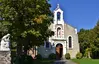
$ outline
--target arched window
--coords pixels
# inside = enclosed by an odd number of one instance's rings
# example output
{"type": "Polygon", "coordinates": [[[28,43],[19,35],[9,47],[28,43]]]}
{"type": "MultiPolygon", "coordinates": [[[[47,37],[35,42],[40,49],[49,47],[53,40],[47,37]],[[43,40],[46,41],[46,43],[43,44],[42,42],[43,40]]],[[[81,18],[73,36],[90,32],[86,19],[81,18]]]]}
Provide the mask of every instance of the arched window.
{"type": "Polygon", "coordinates": [[[61,13],[59,12],[57,12],[57,20],[60,20],[60,17],[61,13]]]}
{"type": "Polygon", "coordinates": [[[72,37],[70,35],[68,39],[69,44],[69,48],[72,48],[72,37]]]}
{"type": "Polygon", "coordinates": [[[61,37],[61,28],[59,26],[57,29],[57,37],[61,37]]]}

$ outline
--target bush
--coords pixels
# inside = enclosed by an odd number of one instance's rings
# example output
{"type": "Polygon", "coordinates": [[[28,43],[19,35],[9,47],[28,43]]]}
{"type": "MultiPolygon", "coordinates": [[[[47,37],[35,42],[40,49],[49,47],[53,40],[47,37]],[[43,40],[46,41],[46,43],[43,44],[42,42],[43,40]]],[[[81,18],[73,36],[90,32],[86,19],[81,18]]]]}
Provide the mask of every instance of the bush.
{"type": "Polygon", "coordinates": [[[66,53],[65,56],[66,59],[70,59],[70,54],[68,53],[66,53]]]}
{"type": "Polygon", "coordinates": [[[91,53],[91,48],[87,48],[85,51],[84,56],[86,58],[91,58],[92,52],[91,53]]]}
{"type": "Polygon", "coordinates": [[[41,54],[37,54],[39,55],[36,55],[36,59],[42,59],[42,58],[41,54]]]}
{"type": "Polygon", "coordinates": [[[56,59],[56,54],[52,53],[49,55],[49,59],[56,59]]]}
{"type": "Polygon", "coordinates": [[[17,56],[15,59],[14,63],[11,64],[32,64],[33,62],[33,60],[31,56],[25,55],[19,55],[21,56],[17,56]]]}
{"type": "Polygon", "coordinates": [[[82,57],[82,53],[78,52],[76,55],[77,60],[78,59],[81,59],[82,57]]]}

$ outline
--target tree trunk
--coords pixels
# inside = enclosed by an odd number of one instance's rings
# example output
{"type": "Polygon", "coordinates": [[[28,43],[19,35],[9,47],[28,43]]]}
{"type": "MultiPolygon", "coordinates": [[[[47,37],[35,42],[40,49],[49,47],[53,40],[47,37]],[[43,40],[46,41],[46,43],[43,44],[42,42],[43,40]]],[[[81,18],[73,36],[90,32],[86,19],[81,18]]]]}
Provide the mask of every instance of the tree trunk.
{"type": "Polygon", "coordinates": [[[17,44],[17,55],[20,56],[22,52],[22,45],[19,41],[17,44]]]}
{"type": "Polygon", "coordinates": [[[88,54],[88,58],[91,58],[90,53],[89,51],[88,54]]]}

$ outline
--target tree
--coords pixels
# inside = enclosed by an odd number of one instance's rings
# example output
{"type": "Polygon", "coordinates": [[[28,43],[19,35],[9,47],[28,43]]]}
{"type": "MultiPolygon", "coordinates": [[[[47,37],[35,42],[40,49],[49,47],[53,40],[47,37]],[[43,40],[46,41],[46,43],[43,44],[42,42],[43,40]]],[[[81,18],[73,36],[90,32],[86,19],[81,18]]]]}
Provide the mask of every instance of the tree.
{"type": "Polygon", "coordinates": [[[7,25],[8,33],[12,34],[11,35],[11,40],[12,42],[15,41],[17,42],[17,48],[19,53],[18,54],[20,55],[21,53],[22,46],[24,46],[24,50],[27,50],[28,47],[31,47],[35,45],[39,45],[43,44],[43,41],[46,40],[47,37],[51,36],[53,32],[47,28],[50,26],[52,19],[52,14],[50,10],[50,6],[51,7],[47,0],[0,0],[0,17],[2,18],[2,22],[4,22],[4,21],[8,23],[7,25]],[[9,24],[11,25],[8,25],[9,24]]]}
{"type": "Polygon", "coordinates": [[[0,38],[2,38],[6,33],[7,35],[8,29],[7,27],[10,25],[8,22],[2,21],[4,22],[0,21],[0,38]]]}
{"type": "Polygon", "coordinates": [[[94,34],[92,30],[91,29],[89,30],[81,29],[79,33],[78,32],[79,37],[80,49],[81,53],[84,54],[85,57],[90,58],[90,57],[92,53],[91,51],[92,51],[93,44],[95,37],[93,36],[94,34]]]}
{"type": "Polygon", "coordinates": [[[89,34],[89,30],[81,29],[79,33],[78,32],[80,46],[80,50],[84,55],[85,52],[85,50],[88,46],[89,48],[89,40],[88,42],[89,34]]]}
{"type": "Polygon", "coordinates": [[[86,54],[84,55],[88,57],[88,58],[92,57],[93,58],[99,58],[99,53],[98,55],[99,51],[99,20],[94,28],[89,30],[81,29],[79,33],[78,31],[79,38],[80,48],[81,53],[86,54]]]}
{"type": "Polygon", "coordinates": [[[93,58],[99,58],[99,19],[96,25],[93,29],[94,35],[95,36],[93,46],[92,48],[93,58]]]}

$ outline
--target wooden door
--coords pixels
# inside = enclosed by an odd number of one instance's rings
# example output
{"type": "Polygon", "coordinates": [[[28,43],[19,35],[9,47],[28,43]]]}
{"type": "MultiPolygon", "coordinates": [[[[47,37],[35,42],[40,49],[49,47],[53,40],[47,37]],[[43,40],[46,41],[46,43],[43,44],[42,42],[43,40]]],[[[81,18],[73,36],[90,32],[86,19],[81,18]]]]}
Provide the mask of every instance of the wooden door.
{"type": "Polygon", "coordinates": [[[61,59],[63,52],[63,47],[60,45],[59,44],[56,48],[56,59],[61,59]]]}

